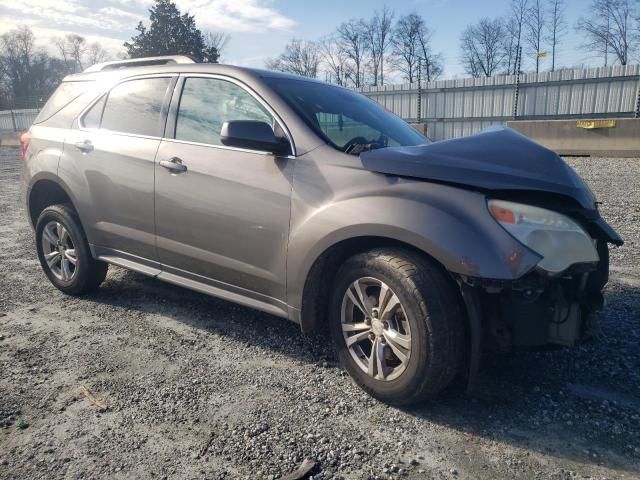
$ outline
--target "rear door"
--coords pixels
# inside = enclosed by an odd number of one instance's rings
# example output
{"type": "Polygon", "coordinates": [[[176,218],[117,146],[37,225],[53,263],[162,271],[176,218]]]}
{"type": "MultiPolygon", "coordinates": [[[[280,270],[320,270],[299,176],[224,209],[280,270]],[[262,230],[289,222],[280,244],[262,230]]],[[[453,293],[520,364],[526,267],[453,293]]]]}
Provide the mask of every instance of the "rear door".
{"type": "Polygon", "coordinates": [[[285,299],[285,266],[290,214],[292,157],[277,157],[269,153],[223,146],[220,141],[220,131],[224,122],[235,120],[256,120],[268,123],[285,137],[284,127],[265,102],[245,86],[230,79],[211,76],[187,76],[180,79],[172,104],[167,134],[158,151],[156,167],[156,214],[157,246],[164,275],[172,273],[272,304],[274,299],[281,301],[285,299]],[[180,162],[186,169],[182,171],[163,168],[165,161],[180,162]]]}
{"type": "Polygon", "coordinates": [[[118,84],[86,110],[85,114],[80,117],[79,126],[67,140],[64,153],[70,161],[60,163],[60,174],[69,184],[70,190],[77,194],[80,213],[90,243],[94,245],[98,255],[114,255],[157,266],[155,243],[154,208],[154,162],[166,119],[166,112],[176,75],[140,77],[129,79],[118,84]]]}

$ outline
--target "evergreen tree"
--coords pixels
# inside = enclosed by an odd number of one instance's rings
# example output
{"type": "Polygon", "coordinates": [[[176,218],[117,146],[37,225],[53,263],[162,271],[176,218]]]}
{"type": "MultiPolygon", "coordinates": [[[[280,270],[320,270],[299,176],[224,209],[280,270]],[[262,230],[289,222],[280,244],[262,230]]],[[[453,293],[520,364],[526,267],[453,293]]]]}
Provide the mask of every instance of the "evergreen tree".
{"type": "Polygon", "coordinates": [[[197,27],[193,16],[186,13],[182,15],[175,3],[170,0],[155,0],[155,4],[150,8],[150,27],[145,27],[141,21],[136,28],[139,33],[133,37],[130,42],[125,42],[124,45],[130,58],[165,55],[187,55],[199,62],[217,63],[220,54],[214,46],[207,45],[202,33],[197,27]]]}

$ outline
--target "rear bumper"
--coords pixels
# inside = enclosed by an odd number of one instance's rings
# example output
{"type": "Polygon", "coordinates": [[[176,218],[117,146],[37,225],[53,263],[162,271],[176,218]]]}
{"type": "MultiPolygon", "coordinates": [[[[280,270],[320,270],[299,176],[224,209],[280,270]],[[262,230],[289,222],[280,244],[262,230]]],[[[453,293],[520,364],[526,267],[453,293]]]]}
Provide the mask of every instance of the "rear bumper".
{"type": "Polygon", "coordinates": [[[29,173],[25,162],[23,162],[21,167],[20,184],[20,198],[21,204],[23,208],[23,213],[27,219],[31,227],[34,228],[33,222],[30,214],[29,213],[29,206],[28,201],[30,192],[29,179],[29,173]]]}

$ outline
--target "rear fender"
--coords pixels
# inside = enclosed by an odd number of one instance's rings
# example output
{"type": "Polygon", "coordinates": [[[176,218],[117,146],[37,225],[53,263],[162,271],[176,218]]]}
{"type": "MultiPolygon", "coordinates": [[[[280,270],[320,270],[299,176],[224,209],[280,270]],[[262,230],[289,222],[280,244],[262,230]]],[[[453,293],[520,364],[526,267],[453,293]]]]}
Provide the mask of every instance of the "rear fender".
{"type": "Polygon", "coordinates": [[[42,181],[48,181],[54,183],[63,190],[71,202],[74,209],[77,213],[82,223],[83,214],[78,208],[78,204],[72,191],[60,177],[48,171],[40,171],[33,176],[26,188],[25,199],[26,212],[29,217],[30,222],[35,229],[35,226],[31,220],[30,211],[31,213],[31,194],[34,188],[42,181]]]}

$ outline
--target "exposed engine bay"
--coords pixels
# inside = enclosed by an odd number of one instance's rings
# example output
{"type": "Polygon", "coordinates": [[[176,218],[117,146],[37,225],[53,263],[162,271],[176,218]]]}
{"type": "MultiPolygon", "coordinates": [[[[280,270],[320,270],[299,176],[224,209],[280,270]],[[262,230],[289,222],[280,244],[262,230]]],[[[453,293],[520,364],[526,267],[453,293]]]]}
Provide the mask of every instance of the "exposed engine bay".
{"type": "Polygon", "coordinates": [[[504,351],[513,347],[536,348],[548,345],[575,346],[591,339],[598,333],[598,312],[603,306],[603,296],[601,292],[608,279],[609,260],[607,246],[604,242],[599,242],[598,249],[600,260],[596,265],[578,265],[556,277],[548,277],[537,270],[514,282],[502,282],[464,277],[463,281],[478,293],[477,298],[483,335],[482,341],[484,349],[504,351]]]}

